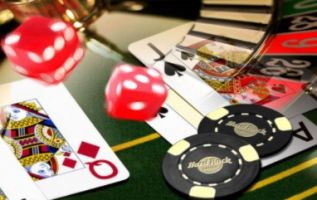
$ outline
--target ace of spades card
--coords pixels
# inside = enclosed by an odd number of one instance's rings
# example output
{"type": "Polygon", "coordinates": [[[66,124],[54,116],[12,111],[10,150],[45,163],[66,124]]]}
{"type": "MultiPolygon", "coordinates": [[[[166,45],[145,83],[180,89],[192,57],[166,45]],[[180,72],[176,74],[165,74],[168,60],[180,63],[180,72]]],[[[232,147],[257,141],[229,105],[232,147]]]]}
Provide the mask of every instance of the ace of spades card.
{"type": "Polygon", "coordinates": [[[79,107],[63,85],[51,86],[44,86],[30,80],[25,80],[17,82],[1,85],[0,107],[7,118],[7,122],[1,134],[1,138],[10,148],[12,152],[21,165],[42,193],[49,199],[53,199],[99,187],[127,179],[130,176],[127,170],[79,107]]]}

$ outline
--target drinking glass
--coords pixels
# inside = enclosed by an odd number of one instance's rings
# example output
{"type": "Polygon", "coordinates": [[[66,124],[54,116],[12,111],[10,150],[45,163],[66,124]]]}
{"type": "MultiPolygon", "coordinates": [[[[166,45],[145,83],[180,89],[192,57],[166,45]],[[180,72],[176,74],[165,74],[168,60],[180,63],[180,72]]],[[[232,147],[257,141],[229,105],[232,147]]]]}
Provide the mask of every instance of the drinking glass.
{"type": "Polygon", "coordinates": [[[95,20],[101,13],[107,2],[106,0],[0,0],[0,8],[5,9],[5,8],[11,10],[15,17],[15,19],[21,22],[24,21],[28,17],[38,15],[63,19],[63,20],[71,23],[78,29],[85,28],[95,20]]]}

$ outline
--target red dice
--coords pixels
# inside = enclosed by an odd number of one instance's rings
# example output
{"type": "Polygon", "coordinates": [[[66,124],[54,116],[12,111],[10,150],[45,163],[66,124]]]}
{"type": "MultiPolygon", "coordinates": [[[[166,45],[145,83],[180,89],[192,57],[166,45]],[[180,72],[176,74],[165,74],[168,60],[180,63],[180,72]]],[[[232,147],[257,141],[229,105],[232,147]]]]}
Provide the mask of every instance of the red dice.
{"type": "Polygon", "coordinates": [[[106,107],[109,115],[116,118],[142,121],[150,119],[154,117],[157,113],[167,97],[167,89],[162,78],[160,73],[154,69],[149,69],[141,67],[135,67],[126,64],[122,64],[115,68],[111,77],[106,87],[105,93],[106,107]]]}
{"type": "Polygon", "coordinates": [[[84,50],[81,46],[79,38],[76,31],[71,25],[59,20],[37,16],[30,18],[22,24],[15,30],[4,38],[2,42],[2,47],[6,55],[13,65],[13,69],[17,72],[25,76],[33,78],[52,84],[58,83],[64,80],[81,59],[84,54],[84,50]]]}

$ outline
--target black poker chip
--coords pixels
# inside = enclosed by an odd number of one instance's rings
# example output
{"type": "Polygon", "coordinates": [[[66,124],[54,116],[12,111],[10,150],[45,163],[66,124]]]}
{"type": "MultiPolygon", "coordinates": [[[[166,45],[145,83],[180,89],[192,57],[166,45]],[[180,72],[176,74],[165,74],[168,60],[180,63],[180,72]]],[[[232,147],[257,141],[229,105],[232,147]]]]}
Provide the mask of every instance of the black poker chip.
{"type": "Polygon", "coordinates": [[[178,142],[169,149],[163,160],[162,168],[165,179],[172,187],[183,194],[187,195],[192,198],[205,199],[224,198],[235,194],[245,189],[253,183],[257,177],[260,170],[260,164],[259,155],[252,145],[241,139],[233,136],[216,134],[212,135],[206,134],[192,136],[178,142]]]}
{"type": "Polygon", "coordinates": [[[199,133],[210,133],[214,134],[218,133],[239,136],[254,146],[261,157],[270,155],[279,151],[288,145],[292,138],[292,134],[293,130],[290,121],[282,114],[272,109],[256,105],[232,105],[217,110],[208,114],[200,123],[198,130],[199,133]]]}

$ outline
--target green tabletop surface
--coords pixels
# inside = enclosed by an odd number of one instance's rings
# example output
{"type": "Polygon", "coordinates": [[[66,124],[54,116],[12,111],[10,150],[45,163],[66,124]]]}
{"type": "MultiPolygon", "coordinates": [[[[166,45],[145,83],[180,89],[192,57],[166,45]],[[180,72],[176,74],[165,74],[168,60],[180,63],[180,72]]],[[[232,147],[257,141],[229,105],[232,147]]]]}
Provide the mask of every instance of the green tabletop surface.
{"type": "MultiPolygon", "coordinates": [[[[163,177],[161,168],[162,160],[170,144],[144,122],[138,122],[112,119],[104,112],[104,89],[114,67],[117,63],[126,62],[138,65],[143,65],[128,52],[128,45],[133,42],[182,24],[186,22],[185,20],[175,19],[164,17],[145,15],[137,15],[113,12],[104,14],[90,27],[92,32],[91,37],[97,38],[98,43],[93,39],[88,40],[86,53],[84,58],[64,84],[89,118],[125,165],[130,173],[130,178],[126,181],[114,185],[108,186],[62,198],[66,200],[98,200],[105,199],[109,200],[138,199],[180,199],[184,198],[168,186],[163,177]]],[[[267,168],[263,169],[258,180],[252,188],[236,198],[242,199],[311,199],[317,199],[317,149],[313,148],[267,168]]],[[[12,71],[8,60],[3,60],[0,66],[0,84],[24,78],[12,71]]]]}

